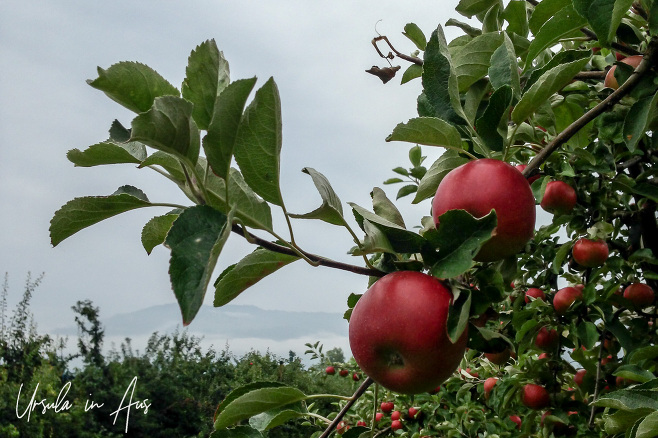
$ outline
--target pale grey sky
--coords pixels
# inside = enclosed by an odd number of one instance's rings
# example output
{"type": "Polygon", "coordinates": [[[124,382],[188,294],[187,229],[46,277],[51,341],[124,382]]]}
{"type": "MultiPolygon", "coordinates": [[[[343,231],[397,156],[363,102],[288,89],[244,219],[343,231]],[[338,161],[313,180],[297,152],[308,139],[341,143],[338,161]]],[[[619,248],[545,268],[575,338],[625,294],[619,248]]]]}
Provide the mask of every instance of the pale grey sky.
{"type": "MultiPolygon", "coordinates": [[[[163,210],[151,209],[127,213],[89,228],[51,248],[48,233],[49,222],[55,210],[74,197],[110,194],[126,183],[143,189],[152,201],[188,202],[171,183],[151,171],[135,169],[132,165],[76,168],[64,157],[69,148],[83,149],[106,138],[111,121],[116,118],[128,126],[133,115],[84,82],[96,77],[96,66],[106,67],[128,59],[148,64],[179,88],[190,51],[204,40],[214,38],[230,63],[232,79],[259,76],[258,87],[273,75],[281,92],[283,115],[282,190],[290,211],[302,213],[318,207],[320,199],[309,177],[300,171],[307,165],[325,174],[344,203],[351,201],[370,208],[369,192],[392,175],[390,168],[406,164],[409,145],[383,141],[396,124],[416,116],[415,101],[421,86],[418,81],[400,86],[400,75],[386,85],[363,71],[374,65],[385,66],[370,44],[376,30],[390,37],[400,52],[411,53],[415,47],[401,33],[406,22],[416,22],[427,36],[439,25],[456,16],[456,0],[391,1],[202,1],[182,2],[146,0],[105,2],[40,0],[34,1],[6,0],[0,3],[0,130],[3,139],[0,148],[0,201],[0,271],[10,273],[11,304],[18,300],[27,271],[47,273],[33,300],[33,310],[42,331],[69,324],[73,317],[70,308],[79,299],[91,299],[106,316],[175,301],[167,276],[169,252],[160,246],[148,257],[139,242],[143,223],[163,210]]],[[[349,293],[365,291],[366,277],[296,262],[242,294],[234,303],[255,305],[267,309],[344,311],[349,293]]],[[[316,221],[296,222],[297,240],[304,249],[344,261],[360,263],[344,253],[353,245],[346,231],[316,221]]],[[[254,248],[233,234],[220,259],[214,276],[254,248]]],[[[409,226],[417,224],[430,205],[411,206],[407,197],[398,203],[409,226]]],[[[429,165],[442,151],[425,147],[429,165]]],[[[449,40],[460,34],[456,28],[445,28],[449,40]]],[[[397,188],[384,188],[393,199],[397,188]]],[[[211,289],[205,303],[213,303],[211,289]]]]}

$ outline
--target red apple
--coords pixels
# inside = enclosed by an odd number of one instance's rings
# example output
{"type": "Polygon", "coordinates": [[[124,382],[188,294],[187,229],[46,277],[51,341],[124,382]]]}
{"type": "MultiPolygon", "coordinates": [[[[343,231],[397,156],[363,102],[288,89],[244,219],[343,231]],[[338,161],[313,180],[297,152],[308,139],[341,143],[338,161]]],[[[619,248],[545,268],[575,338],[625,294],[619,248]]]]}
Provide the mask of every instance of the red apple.
{"type": "Polygon", "coordinates": [[[408,410],[408,418],[410,419],[414,419],[419,411],[417,408],[411,407],[408,410]]]}
{"type": "Polygon", "coordinates": [[[523,389],[522,399],[522,403],[526,406],[532,409],[538,410],[547,407],[550,403],[550,396],[547,390],[542,386],[535,384],[526,384],[523,389]]]}
{"type": "MultiPolygon", "coordinates": [[[[535,181],[540,178],[540,175],[538,174],[535,175],[529,178],[527,178],[528,183],[531,184],[535,181]]],[[[522,173],[527,167],[527,165],[523,164],[519,164],[514,167],[522,173]]]]}
{"type": "Polygon", "coordinates": [[[451,290],[438,279],[422,273],[411,271],[397,271],[383,277],[374,283],[359,300],[352,312],[349,324],[349,340],[353,357],[364,373],[389,390],[406,394],[429,392],[438,386],[456,370],[465,352],[467,337],[467,331],[453,344],[447,336],[447,320],[449,308],[453,298],[451,290]]]}
{"type": "Polygon", "coordinates": [[[379,422],[380,421],[381,421],[384,415],[383,413],[379,412],[375,414],[375,421],[379,422]]]}
{"type": "Polygon", "coordinates": [[[517,429],[520,430],[522,425],[522,421],[520,417],[516,415],[510,415],[509,418],[512,421],[517,424],[517,429]]]}
{"type": "Polygon", "coordinates": [[[555,295],[553,299],[553,306],[557,314],[564,314],[571,305],[577,300],[582,299],[582,291],[574,287],[566,287],[559,290],[555,295]]]}
{"type": "Polygon", "coordinates": [[[583,380],[587,372],[585,369],[581,369],[577,370],[574,376],[574,382],[578,387],[582,386],[583,382],[583,380]]]}
{"type": "Polygon", "coordinates": [[[498,380],[498,379],[494,377],[490,377],[485,380],[484,385],[484,391],[485,399],[489,399],[491,391],[492,391],[498,380]]]}
{"type": "MultiPolygon", "coordinates": [[[[614,77],[614,73],[617,67],[613,65],[609,70],[606,75],[604,81],[604,86],[610,88],[615,89],[620,88],[616,78],[614,77]]],[[[623,59],[622,58],[620,62],[627,64],[634,68],[638,68],[637,67],[643,59],[643,55],[633,55],[635,56],[630,56],[623,59]]]]}
{"type": "Polygon", "coordinates": [[[525,296],[525,303],[529,303],[531,301],[530,298],[539,299],[540,299],[545,302],[545,293],[541,290],[537,288],[531,288],[526,291],[525,296]]]}
{"type": "Polygon", "coordinates": [[[396,410],[391,413],[391,419],[392,421],[399,420],[401,416],[401,412],[396,410]]]}
{"type": "Polygon", "coordinates": [[[381,411],[385,413],[389,413],[389,412],[393,411],[394,407],[394,403],[392,402],[382,402],[380,406],[381,411]]]}
{"type": "Polygon", "coordinates": [[[366,427],[367,425],[365,421],[359,420],[358,422],[357,420],[356,426],[359,426],[366,427]]]}
{"type": "Polygon", "coordinates": [[[568,184],[562,181],[552,181],[547,184],[540,206],[546,211],[551,213],[560,215],[570,213],[576,205],[577,197],[575,190],[568,184]]]}
{"type": "Polygon", "coordinates": [[[575,261],[582,266],[592,268],[600,266],[604,264],[608,257],[609,253],[608,247],[605,241],[600,239],[592,240],[585,238],[581,238],[574,244],[572,252],[575,261]]]}
{"type": "Polygon", "coordinates": [[[349,428],[349,427],[344,421],[340,421],[336,427],[336,432],[340,435],[344,434],[349,428]]]}
{"type": "Polygon", "coordinates": [[[349,371],[345,369],[341,369],[339,372],[339,374],[341,377],[345,377],[349,375],[349,371]]]}
{"type": "Polygon", "coordinates": [[[523,248],[533,235],[535,222],[535,200],[527,180],[511,165],[505,162],[492,159],[477,159],[451,170],[440,183],[432,203],[432,212],[435,225],[439,227],[439,217],[447,211],[457,209],[465,210],[475,217],[480,218],[488,214],[494,208],[497,216],[497,226],[491,239],[484,244],[474,259],[478,261],[496,261],[518,253],[523,248]]]}
{"type": "Polygon", "coordinates": [[[355,372],[352,376],[352,378],[354,381],[358,381],[360,380],[360,376],[356,373],[355,372]]]}
{"type": "Polygon", "coordinates": [[[335,373],[335,368],[332,366],[328,366],[325,371],[327,375],[334,375],[335,373]]]}
{"type": "Polygon", "coordinates": [[[545,351],[538,356],[537,360],[548,360],[550,357],[545,351]]]}
{"type": "Polygon", "coordinates": [[[395,431],[396,430],[402,429],[403,426],[401,421],[399,420],[393,420],[391,424],[391,430],[395,431]]]}
{"type": "Polygon", "coordinates": [[[649,286],[645,284],[641,283],[632,283],[624,289],[623,296],[626,299],[632,302],[635,307],[639,308],[643,308],[653,304],[655,296],[653,289],[649,286]]]}
{"type": "Polygon", "coordinates": [[[547,329],[547,327],[541,327],[537,334],[535,341],[535,345],[539,348],[543,350],[553,350],[557,346],[559,339],[559,335],[556,329],[547,329]]]}
{"type": "Polygon", "coordinates": [[[496,353],[485,353],[485,357],[491,362],[497,365],[502,365],[506,363],[509,359],[511,354],[509,349],[505,349],[504,351],[496,353]]]}

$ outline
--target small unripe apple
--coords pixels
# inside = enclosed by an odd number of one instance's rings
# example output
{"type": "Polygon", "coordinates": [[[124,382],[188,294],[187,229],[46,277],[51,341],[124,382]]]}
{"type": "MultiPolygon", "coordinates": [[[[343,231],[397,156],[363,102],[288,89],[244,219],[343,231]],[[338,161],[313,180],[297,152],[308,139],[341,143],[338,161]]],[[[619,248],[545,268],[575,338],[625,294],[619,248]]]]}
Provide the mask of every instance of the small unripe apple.
{"type": "Polygon", "coordinates": [[[639,308],[643,308],[653,304],[655,296],[653,289],[649,286],[645,284],[641,283],[632,283],[624,289],[623,296],[626,299],[632,302],[635,307],[639,308]]]}
{"type": "Polygon", "coordinates": [[[577,202],[577,195],[574,189],[568,184],[562,181],[552,181],[547,184],[544,195],[540,204],[544,210],[550,213],[561,215],[571,213],[577,202]]]}
{"type": "Polygon", "coordinates": [[[522,250],[534,234],[536,210],[534,196],[527,180],[511,164],[498,160],[485,158],[471,161],[450,171],[440,183],[432,202],[432,213],[435,225],[440,229],[439,217],[447,211],[460,209],[465,210],[476,218],[484,217],[494,210],[497,216],[497,225],[492,236],[482,247],[474,258],[477,261],[487,262],[501,260],[522,250]]]}
{"type": "Polygon", "coordinates": [[[491,391],[492,391],[498,380],[498,379],[494,377],[490,377],[485,380],[484,385],[484,391],[485,399],[489,399],[491,391]]]}
{"type": "Polygon", "coordinates": [[[391,424],[391,430],[395,431],[396,430],[402,429],[403,426],[401,421],[399,420],[393,420],[391,424]]]}
{"type": "Polygon", "coordinates": [[[581,238],[574,244],[572,252],[575,261],[582,266],[592,268],[603,265],[607,259],[609,254],[609,250],[605,241],[601,239],[593,240],[585,238],[581,238]]]}
{"type": "Polygon", "coordinates": [[[555,349],[559,341],[559,333],[554,329],[550,329],[550,330],[546,327],[541,327],[537,334],[535,341],[535,345],[540,349],[549,351],[555,349]]]}
{"type": "MultiPolygon", "coordinates": [[[[604,86],[609,88],[616,89],[620,87],[614,75],[616,69],[616,65],[610,68],[605,77],[604,82],[604,86]]],[[[639,65],[643,58],[643,55],[634,55],[621,59],[620,63],[621,62],[629,65],[635,69],[639,65]]]]}
{"type": "Polygon", "coordinates": [[[531,288],[526,291],[525,296],[525,303],[529,303],[531,301],[530,298],[539,299],[540,299],[545,302],[545,293],[541,290],[537,288],[531,288]]]}
{"type": "Polygon", "coordinates": [[[325,371],[327,375],[334,375],[335,373],[335,368],[332,366],[328,366],[325,371]]]}
{"type": "Polygon", "coordinates": [[[505,349],[504,351],[495,353],[485,353],[485,357],[491,362],[497,365],[504,365],[509,359],[511,354],[509,349],[505,349]]]}
{"type": "Polygon", "coordinates": [[[401,417],[401,412],[396,410],[391,413],[391,419],[392,421],[399,420],[401,417]]]}
{"type": "Polygon", "coordinates": [[[520,430],[522,425],[522,421],[520,417],[516,415],[510,415],[509,418],[512,421],[517,424],[517,429],[520,430]]]}
{"type": "Polygon", "coordinates": [[[564,314],[571,305],[577,300],[582,299],[582,292],[578,289],[574,287],[566,287],[559,290],[555,295],[553,299],[553,305],[555,310],[557,314],[564,314]]]}
{"type": "Polygon", "coordinates": [[[393,411],[394,407],[394,403],[392,402],[382,402],[380,406],[381,411],[385,413],[389,413],[389,412],[393,411]]]}
{"type": "Polygon", "coordinates": [[[537,410],[542,409],[550,405],[550,396],[547,390],[542,386],[535,384],[526,384],[523,389],[522,399],[522,403],[529,408],[537,410]]]}

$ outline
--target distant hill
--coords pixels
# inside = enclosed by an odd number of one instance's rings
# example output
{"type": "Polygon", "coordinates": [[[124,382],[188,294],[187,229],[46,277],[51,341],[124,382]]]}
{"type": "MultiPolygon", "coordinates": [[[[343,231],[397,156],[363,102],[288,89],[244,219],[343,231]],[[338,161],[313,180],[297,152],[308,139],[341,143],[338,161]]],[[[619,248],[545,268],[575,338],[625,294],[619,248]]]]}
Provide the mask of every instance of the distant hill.
{"type": "MultiPolygon", "coordinates": [[[[341,347],[349,358],[349,349],[347,340],[348,326],[341,314],[324,312],[296,312],[276,310],[265,310],[251,305],[227,305],[220,308],[204,306],[187,329],[188,333],[204,338],[202,345],[222,350],[227,344],[235,354],[242,354],[252,349],[262,351],[269,350],[275,354],[286,355],[291,349],[300,355],[305,351],[304,343],[312,343],[319,340],[328,348],[341,347]]],[[[180,311],[177,304],[164,304],[127,313],[117,314],[107,318],[100,318],[105,330],[105,346],[110,348],[112,344],[119,344],[127,337],[131,338],[133,347],[143,349],[150,335],[155,332],[164,333],[171,333],[182,330],[180,311]]],[[[78,332],[75,324],[51,330],[50,334],[64,337],[75,338],[78,332]]],[[[75,349],[75,342],[72,338],[67,345],[75,349]]]]}

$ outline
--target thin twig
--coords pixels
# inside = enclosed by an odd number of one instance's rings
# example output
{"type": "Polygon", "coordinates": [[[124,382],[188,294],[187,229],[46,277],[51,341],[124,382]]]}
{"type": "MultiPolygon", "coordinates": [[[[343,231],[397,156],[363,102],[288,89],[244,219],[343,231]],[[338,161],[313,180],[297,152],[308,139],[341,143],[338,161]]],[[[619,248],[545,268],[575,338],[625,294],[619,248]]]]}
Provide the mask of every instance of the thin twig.
{"type": "Polygon", "coordinates": [[[386,36],[379,36],[372,39],[372,43],[379,55],[383,58],[392,59],[392,55],[390,54],[387,56],[382,53],[377,46],[377,42],[382,40],[386,42],[392,51],[400,58],[418,65],[423,66],[423,60],[419,58],[406,55],[396,50],[390,42],[386,36]]]}
{"type": "MultiPolygon", "coordinates": [[[[301,251],[306,257],[319,265],[347,271],[363,275],[378,277],[386,276],[385,272],[375,269],[367,268],[348,264],[329,259],[313,254],[301,251]]],[[[232,226],[232,231],[248,239],[252,243],[256,244],[271,251],[283,254],[299,256],[298,253],[289,248],[261,238],[250,233],[237,223],[232,226]]]]}
{"type": "Polygon", "coordinates": [[[530,162],[523,173],[526,177],[548,159],[549,156],[565,143],[582,128],[601,114],[609,109],[617,103],[633,89],[639,82],[643,75],[647,72],[654,62],[655,53],[658,49],[658,40],[652,39],[648,49],[642,61],[627,81],[600,103],[586,113],[566,128],[541,150],[530,162]]]}
{"type": "Polygon", "coordinates": [[[355,402],[363,395],[370,385],[375,382],[368,376],[364,381],[359,387],[353,395],[351,399],[343,408],[337,415],[335,419],[329,425],[320,436],[319,438],[327,438],[335,429],[338,424],[342,419],[355,402]]]}

